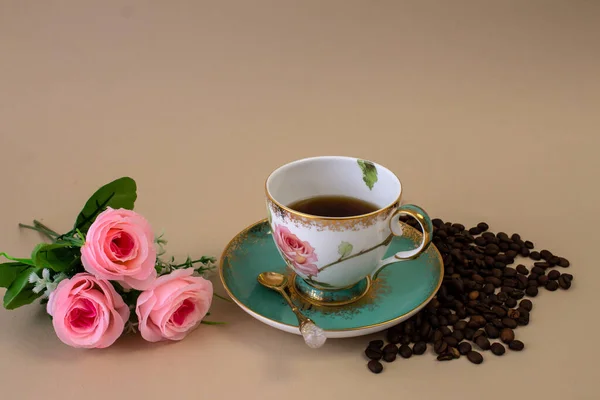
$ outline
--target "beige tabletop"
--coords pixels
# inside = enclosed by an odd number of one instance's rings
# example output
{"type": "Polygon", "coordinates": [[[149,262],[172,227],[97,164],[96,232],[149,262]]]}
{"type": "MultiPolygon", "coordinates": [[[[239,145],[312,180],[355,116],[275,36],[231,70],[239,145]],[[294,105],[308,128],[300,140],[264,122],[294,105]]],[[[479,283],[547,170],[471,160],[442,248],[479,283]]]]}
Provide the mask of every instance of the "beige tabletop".
{"type": "MultiPolygon", "coordinates": [[[[465,359],[442,364],[430,355],[395,361],[378,376],[369,372],[362,352],[368,341],[383,335],[329,341],[323,349],[309,351],[300,338],[264,325],[233,304],[214,300],[211,318],[229,322],[226,326],[201,326],[179,344],[148,344],[138,337],[125,337],[106,350],[75,350],[60,343],[40,305],[10,311],[0,309],[0,397],[8,399],[152,399],[399,398],[403,399],[486,398],[598,399],[598,285],[600,274],[598,255],[600,144],[600,1],[217,1],[0,1],[0,172],[2,187],[0,202],[0,250],[25,256],[40,239],[35,233],[20,231],[16,224],[38,218],[58,230],[67,230],[87,197],[100,185],[127,174],[138,182],[137,210],[147,217],[157,232],[166,231],[170,256],[219,255],[231,237],[248,225],[264,217],[263,182],[271,170],[288,161],[314,155],[352,155],[374,160],[396,171],[404,184],[405,201],[420,204],[433,216],[469,225],[486,220],[495,231],[515,232],[571,260],[575,280],[571,291],[543,292],[536,298],[530,325],[516,330],[527,350],[495,359],[489,352],[483,365],[472,365],[465,359]]],[[[225,293],[217,277],[213,277],[217,293],[225,293]]]]}

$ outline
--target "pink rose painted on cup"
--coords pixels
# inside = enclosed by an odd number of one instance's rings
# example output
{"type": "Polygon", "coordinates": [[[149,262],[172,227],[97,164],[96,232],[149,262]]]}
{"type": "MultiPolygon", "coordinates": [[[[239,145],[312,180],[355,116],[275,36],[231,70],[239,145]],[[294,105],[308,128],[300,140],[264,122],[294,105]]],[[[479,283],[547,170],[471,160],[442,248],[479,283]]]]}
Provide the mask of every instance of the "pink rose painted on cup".
{"type": "Polygon", "coordinates": [[[102,279],[117,281],[127,288],[142,290],[147,289],[156,278],[157,274],[155,269],[156,257],[156,250],[154,246],[154,235],[148,222],[140,215],[130,210],[109,208],[99,214],[89,229],[86,236],[86,242],[81,249],[81,259],[85,270],[102,279]]]}
{"type": "Polygon", "coordinates": [[[297,271],[308,276],[317,276],[319,271],[317,266],[313,263],[319,261],[313,247],[308,242],[300,240],[296,235],[292,234],[288,228],[280,225],[275,225],[274,235],[275,241],[278,247],[286,259],[291,262],[291,263],[297,271]]]}
{"type": "Polygon", "coordinates": [[[161,276],[155,280],[149,289],[145,291],[138,297],[136,311],[139,323],[138,327],[143,338],[148,341],[153,342],[165,340],[181,340],[200,323],[207,313],[211,305],[213,293],[212,283],[204,278],[192,276],[193,268],[175,270],[169,274],[161,276]]]}
{"type": "Polygon", "coordinates": [[[99,279],[88,273],[78,273],[70,279],[62,280],[50,295],[46,310],[53,318],[53,325],[56,333],[60,340],[70,346],[80,348],[104,348],[112,345],[123,332],[124,326],[130,315],[129,308],[110,283],[104,280],[99,279]]]}

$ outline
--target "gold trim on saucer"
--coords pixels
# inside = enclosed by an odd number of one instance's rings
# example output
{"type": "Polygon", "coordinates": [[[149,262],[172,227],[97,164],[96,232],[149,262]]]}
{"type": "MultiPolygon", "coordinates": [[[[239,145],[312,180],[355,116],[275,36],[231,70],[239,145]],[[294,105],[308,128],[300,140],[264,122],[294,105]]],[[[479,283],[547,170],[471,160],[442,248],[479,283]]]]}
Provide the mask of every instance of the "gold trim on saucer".
{"type": "MultiPolygon", "coordinates": [[[[290,276],[290,282],[288,288],[295,293],[303,300],[309,303],[317,306],[332,307],[347,305],[355,302],[359,300],[365,296],[369,291],[371,287],[371,278],[367,275],[367,283],[365,288],[362,292],[351,298],[346,300],[340,301],[326,301],[321,298],[312,297],[300,291],[296,285],[296,278],[297,274],[293,271],[290,276]]],[[[355,285],[351,285],[347,288],[354,286],[355,285]]]]}
{"type": "MultiPolygon", "coordinates": [[[[233,294],[227,285],[224,278],[224,261],[229,255],[233,244],[238,244],[242,241],[242,236],[255,227],[261,224],[267,223],[267,219],[265,218],[245,228],[231,239],[222,252],[218,267],[219,271],[219,276],[222,284],[227,293],[234,302],[241,308],[266,320],[268,320],[276,324],[296,329],[298,326],[287,324],[267,317],[247,307],[236,297],[233,294]]],[[[359,327],[324,331],[333,333],[353,331],[369,329],[384,325],[391,324],[397,321],[399,322],[408,315],[423,307],[435,296],[443,281],[444,271],[443,261],[441,256],[435,245],[432,245],[438,260],[438,264],[440,267],[439,276],[439,280],[435,288],[430,296],[411,310],[401,315],[386,321],[375,324],[359,327]]],[[[412,237],[414,235],[421,236],[421,233],[411,226],[407,225],[402,227],[410,230],[407,236],[412,237]]],[[[343,307],[351,307],[353,304],[350,304],[343,307]]]]}

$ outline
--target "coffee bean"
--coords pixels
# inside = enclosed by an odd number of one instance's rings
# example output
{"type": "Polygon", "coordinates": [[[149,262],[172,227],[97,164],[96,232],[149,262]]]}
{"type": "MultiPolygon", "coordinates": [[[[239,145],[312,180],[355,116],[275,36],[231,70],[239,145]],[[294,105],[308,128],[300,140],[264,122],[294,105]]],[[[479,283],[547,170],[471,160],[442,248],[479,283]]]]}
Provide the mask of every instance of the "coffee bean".
{"type": "Polygon", "coordinates": [[[546,275],[543,275],[539,276],[537,281],[540,286],[544,286],[549,281],[549,277],[546,275]]]}
{"type": "Polygon", "coordinates": [[[460,354],[461,355],[458,349],[454,347],[450,347],[448,350],[449,353],[452,354],[453,358],[456,359],[460,358],[460,354]]]}
{"type": "Polygon", "coordinates": [[[542,250],[540,253],[541,257],[546,261],[550,259],[553,255],[549,250],[542,250]]]}
{"type": "Polygon", "coordinates": [[[448,347],[446,342],[442,340],[441,340],[434,343],[434,349],[435,353],[439,355],[443,353],[447,350],[447,346],[448,347]]]}
{"type": "Polygon", "coordinates": [[[471,362],[475,364],[481,364],[483,361],[483,357],[479,352],[475,351],[471,351],[467,353],[467,359],[471,362]]]}
{"type": "MultiPolygon", "coordinates": [[[[515,251],[515,253],[521,251],[521,246],[516,243],[510,243],[509,245],[509,249],[515,251]]],[[[516,257],[516,254],[515,255],[516,257]]]]}
{"type": "Polygon", "coordinates": [[[460,330],[460,331],[464,330],[467,326],[467,321],[461,320],[454,324],[454,329],[455,331],[460,330]]]}
{"type": "Polygon", "coordinates": [[[525,247],[529,249],[533,249],[534,247],[534,246],[533,242],[527,240],[526,242],[525,240],[525,247]]]}
{"type": "Polygon", "coordinates": [[[558,280],[559,287],[565,290],[568,290],[571,286],[571,281],[567,279],[563,276],[561,276],[558,280]]]}
{"type": "Polygon", "coordinates": [[[476,300],[479,296],[479,292],[477,291],[473,291],[469,293],[469,298],[472,300],[476,300]]]}
{"type": "Polygon", "coordinates": [[[561,267],[566,268],[570,266],[570,262],[566,259],[562,257],[559,257],[559,260],[558,265],[561,267]]]}
{"type": "Polygon", "coordinates": [[[454,347],[458,346],[458,342],[459,342],[455,337],[451,336],[447,336],[443,339],[448,345],[449,346],[454,347]]]}
{"type": "Polygon", "coordinates": [[[558,280],[560,276],[561,275],[559,271],[555,270],[553,270],[549,272],[548,275],[547,275],[550,280],[558,280]]]}
{"type": "Polygon", "coordinates": [[[489,276],[491,277],[486,277],[485,280],[487,283],[491,283],[493,286],[497,288],[501,286],[502,282],[500,279],[494,276],[489,276]]]}
{"type": "Polygon", "coordinates": [[[553,266],[558,265],[560,261],[558,256],[552,256],[547,262],[553,266]]]}
{"type": "Polygon", "coordinates": [[[500,244],[498,246],[500,250],[501,251],[505,252],[509,250],[510,248],[508,243],[504,242],[500,242],[500,244]]]}
{"type": "Polygon", "coordinates": [[[473,329],[476,329],[485,325],[486,321],[484,317],[480,315],[472,315],[470,319],[468,326],[473,329]]]}
{"type": "Polygon", "coordinates": [[[402,337],[401,335],[400,342],[398,343],[403,344],[408,344],[410,343],[412,339],[411,336],[407,335],[403,335],[402,337]]]}
{"type": "Polygon", "coordinates": [[[529,257],[534,260],[540,260],[541,258],[541,256],[539,252],[535,251],[531,251],[529,257]]]}
{"type": "Polygon", "coordinates": [[[466,328],[465,327],[464,332],[465,339],[470,340],[472,340],[476,331],[477,330],[475,330],[471,328],[466,328]]]}
{"type": "Polygon", "coordinates": [[[510,298],[505,301],[505,305],[510,308],[515,307],[517,304],[517,300],[513,298],[510,298]]]}
{"type": "Polygon", "coordinates": [[[387,333],[387,341],[390,343],[396,344],[400,342],[400,334],[397,332],[393,330],[388,330],[387,333]]]}
{"type": "Polygon", "coordinates": [[[496,236],[499,240],[504,241],[510,241],[510,239],[506,233],[504,232],[498,232],[496,236]]]}
{"type": "Polygon", "coordinates": [[[461,342],[458,346],[458,351],[461,353],[459,354],[465,355],[472,350],[472,346],[467,342],[461,342]]]}
{"type": "Polygon", "coordinates": [[[501,341],[505,343],[509,343],[513,341],[515,337],[514,332],[512,329],[508,328],[503,328],[500,333],[500,337],[501,341]]]}
{"type": "Polygon", "coordinates": [[[477,228],[482,232],[484,232],[488,230],[489,229],[489,225],[488,224],[484,222],[481,222],[477,224],[477,228]]]}
{"type": "Polygon", "coordinates": [[[528,277],[528,280],[537,280],[539,277],[539,275],[535,273],[531,273],[528,277]]]}
{"type": "Polygon", "coordinates": [[[571,274],[562,274],[561,276],[565,279],[569,281],[570,283],[573,279],[573,275],[571,274]]]}
{"type": "Polygon", "coordinates": [[[521,246],[520,255],[524,257],[528,257],[530,254],[530,250],[526,247],[522,247],[521,246]]]}
{"type": "Polygon", "coordinates": [[[487,245],[487,240],[485,238],[480,236],[481,237],[477,237],[474,242],[477,246],[481,246],[483,247],[487,245]]]}
{"type": "Polygon", "coordinates": [[[548,281],[545,286],[545,288],[549,291],[555,291],[557,290],[559,285],[558,285],[557,281],[548,281]]]}
{"type": "Polygon", "coordinates": [[[533,274],[537,274],[538,276],[546,274],[545,273],[545,269],[542,268],[537,266],[534,266],[531,270],[531,271],[533,274]]]}
{"type": "Polygon", "coordinates": [[[504,292],[499,292],[497,296],[498,300],[503,303],[504,302],[509,298],[508,294],[504,292]]]}
{"type": "Polygon", "coordinates": [[[515,329],[517,327],[517,323],[514,319],[506,317],[502,319],[502,322],[504,326],[511,329],[515,329]]]}
{"type": "Polygon", "coordinates": [[[491,347],[490,342],[485,336],[481,335],[475,339],[475,344],[476,342],[477,346],[483,350],[487,350],[491,347]]]}
{"type": "Polygon", "coordinates": [[[486,283],[483,288],[483,292],[488,295],[492,294],[495,292],[495,288],[493,284],[489,283],[486,283]]]}
{"type": "Polygon", "coordinates": [[[510,294],[511,298],[518,300],[519,300],[523,298],[525,294],[524,291],[519,290],[515,290],[511,293],[510,294]]]}
{"type": "Polygon", "coordinates": [[[456,314],[452,314],[448,316],[447,319],[449,325],[454,325],[459,319],[459,318],[456,314]]]}
{"type": "Polygon", "coordinates": [[[499,356],[505,354],[505,347],[501,344],[497,342],[491,345],[491,352],[496,355],[499,356]]]}
{"type": "Polygon", "coordinates": [[[367,365],[369,370],[374,373],[377,374],[381,373],[383,369],[383,366],[379,361],[375,360],[370,360],[367,365]]]}
{"type": "Polygon", "coordinates": [[[485,254],[488,255],[493,256],[497,255],[500,251],[500,249],[498,245],[491,243],[485,246],[485,254]]]}
{"type": "Polygon", "coordinates": [[[492,339],[498,338],[499,336],[499,331],[494,325],[490,324],[486,324],[485,329],[485,331],[488,337],[492,339]]]}
{"type": "Polygon", "coordinates": [[[525,265],[519,264],[516,268],[517,272],[524,275],[528,275],[529,273],[529,271],[525,265]]]}
{"type": "Polygon", "coordinates": [[[437,358],[437,360],[440,361],[448,361],[454,359],[454,357],[451,353],[447,352],[448,353],[440,354],[437,358]]]}
{"type": "Polygon", "coordinates": [[[370,359],[374,360],[378,360],[382,358],[383,353],[381,349],[369,347],[365,350],[365,355],[370,359]]]}
{"type": "Polygon", "coordinates": [[[524,349],[524,344],[522,341],[518,340],[514,340],[509,343],[509,348],[512,350],[516,351],[520,351],[524,349]]]}
{"type": "Polygon", "coordinates": [[[507,255],[505,254],[499,253],[501,254],[498,254],[494,257],[495,261],[495,262],[506,263],[507,257],[507,255]]]}
{"type": "Polygon", "coordinates": [[[454,332],[453,330],[452,337],[453,337],[459,342],[463,340],[464,338],[464,334],[463,332],[459,330],[455,330],[454,332]]]}
{"type": "Polygon", "coordinates": [[[368,346],[372,348],[376,348],[381,349],[384,343],[383,340],[374,340],[370,341],[368,346]]]}
{"type": "Polygon", "coordinates": [[[518,250],[511,249],[505,253],[506,255],[506,259],[514,259],[518,255],[520,251],[520,248],[517,244],[518,250]]]}
{"type": "Polygon", "coordinates": [[[525,299],[520,301],[519,306],[523,308],[528,311],[531,311],[533,307],[533,304],[530,300],[526,299],[525,299]]]}
{"type": "Polygon", "coordinates": [[[503,273],[502,269],[495,268],[491,270],[493,277],[497,278],[501,278],[503,277],[503,273]]]}
{"type": "Polygon", "coordinates": [[[383,355],[383,360],[387,362],[391,362],[395,361],[397,357],[397,353],[395,352],[385,352],[383,355]]]}
{"type": "Polygon", "coordinates": [[[511,267],[506,267],[503,272],[504,276],[504,277],[511,278],[516,277],[517,273],[517,270],[511,267]]]}
{"type": "Polygon", "coordinates": [[[535,267],[539,267],[543,269],[544,271],[552,266],[547,262],[535,262],[534,265],[535,267]]]}
{"type": "Polygon", "coordinates": [[[481,231],[478,227],[473,227],[469,229],[469,233],[472,235],[478,235],[482,232],[481,231]]]}
{"type": "Polygon", "coordinates": [[[416,343],[415,343],[413,347],[412,352],[415,355],[420,355],[424,354],[427,349],[427,345],[424,341],[420,341],[416,343]]]}
{"type": "Polygon", "coordinates": [[[527,296],[534,297],[536,297],[538,293],[538,290],[537,286],[530,286],[526,289],[525,293],[526,291],[527,296]]]}
{"type": "Polygon", "coordinates": [[[470,278],[475,282],[478,283],[484,283],[484,279],[481,275],[475,274],[470,278]]]}
{"type": "Polygon", "coordinates": [[[497,306],[493,306],[491,309],[491,311],[497,315],[499,317],[503,317],[506,315],[506,311],[501,307],[497,306]]]}
{"type": "Polygon", "coordinates": [[[433,335],[433,341],[436,342],[441,341],[443,337],[443,334],[439,329],[435,331],[433,335]]]}
{"type": "Polygon", "coordinates": [[[519,318],[520,314],[520,313],[518,310],[514,309],[509,309],[507,313],[507,317],[512,319],[516,319],[519,318]]]}
{"type": "Polygon", "coordinates": [[[398,347],[394,344],[390,344],[392,343],[388,344],[383,348],[383,352],[386,353],[390,352],[397,353],[398,351],[398,347]]]}
{"type": "Polygon", "coordinates": [[[410,358],[412,355],[412,349],[407,345],[401,345],[398,352],[402,358],[410,358]]]}
{"type": "Polygon", "coordinates": [[[449,326],[443,326],[439,328],[439,329],[443,336],[447,336],[451,335],[452,332],[450,328],[447,327],[449,326]]]}

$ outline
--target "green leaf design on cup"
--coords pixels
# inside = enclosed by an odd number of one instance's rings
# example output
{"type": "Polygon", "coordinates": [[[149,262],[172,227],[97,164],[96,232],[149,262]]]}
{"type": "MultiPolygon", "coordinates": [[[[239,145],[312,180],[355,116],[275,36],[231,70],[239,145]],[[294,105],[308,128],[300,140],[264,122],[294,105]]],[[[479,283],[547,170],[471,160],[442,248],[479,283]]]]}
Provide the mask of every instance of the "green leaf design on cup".
{"type": "Polygon", "coordinates": [[[340,260],[341,259],[350,255],[353,249],[353,245],[352,244],[348,242],[342,241],[340,245],[338,247],[338,252],[340,256],[340,260]]]}
{"type": "Polygon", "coordinates": [[[377,174],[377,170],[374,164],[368,161],[362,160],[357,160],[358,164],[362,171],[363,175],[363,180],[371,191],[378,179],[377,174]]]}

